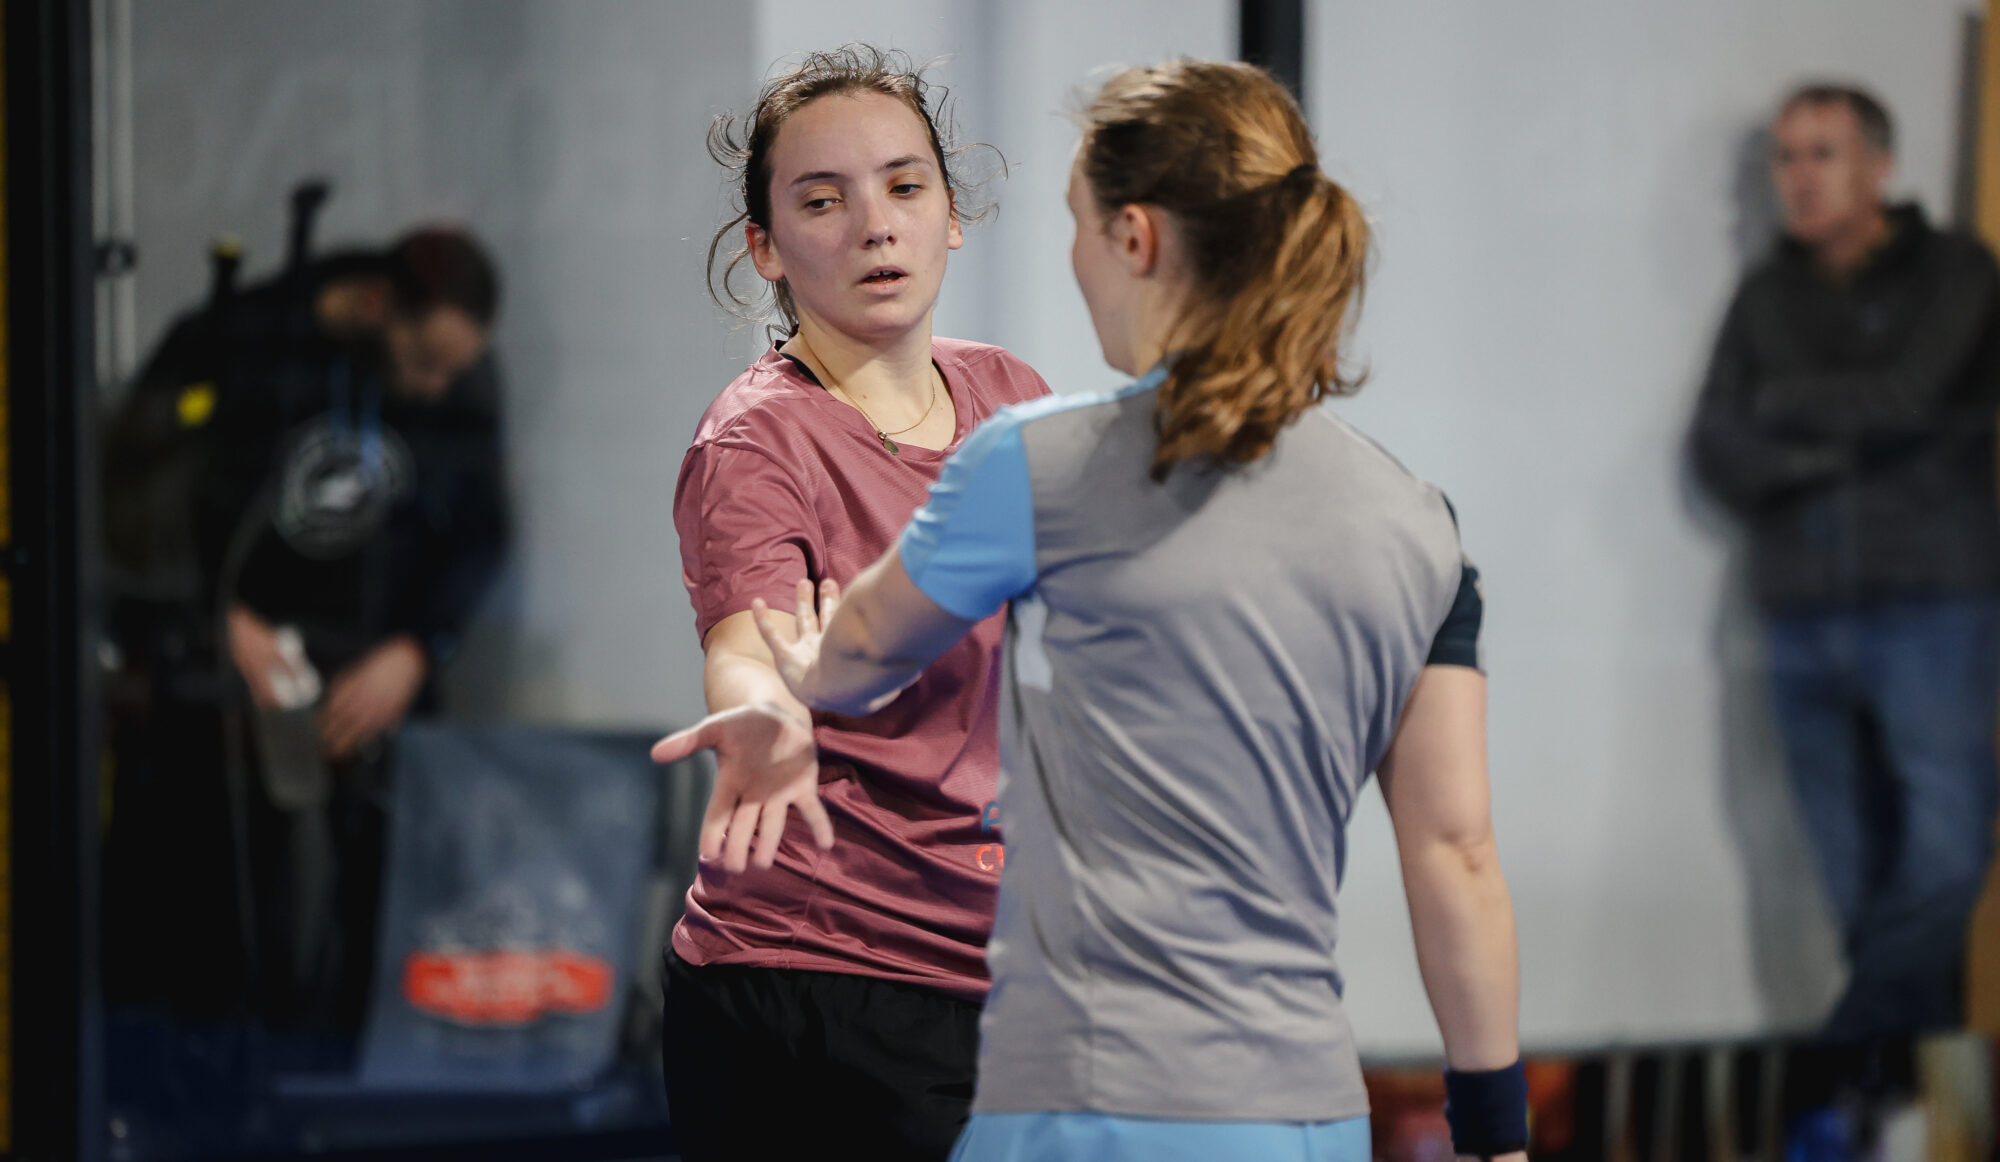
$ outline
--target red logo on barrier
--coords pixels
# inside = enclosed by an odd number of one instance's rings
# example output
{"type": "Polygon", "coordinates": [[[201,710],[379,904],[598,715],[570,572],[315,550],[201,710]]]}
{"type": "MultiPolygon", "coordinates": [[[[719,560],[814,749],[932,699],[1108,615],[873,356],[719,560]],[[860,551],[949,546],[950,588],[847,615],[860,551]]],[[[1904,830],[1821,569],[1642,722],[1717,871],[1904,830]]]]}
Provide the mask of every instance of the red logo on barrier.
{"type": "Polygon", "coordinates": [[[487,1026],[522,1025],[549,1014],[585,1014],[603,1010],[610,1004],[615,972],[603,959],[564,950],[413,953],[405,962],[402,993],[412,1006],[425,1013],[463,1024],[487,1026]]]}

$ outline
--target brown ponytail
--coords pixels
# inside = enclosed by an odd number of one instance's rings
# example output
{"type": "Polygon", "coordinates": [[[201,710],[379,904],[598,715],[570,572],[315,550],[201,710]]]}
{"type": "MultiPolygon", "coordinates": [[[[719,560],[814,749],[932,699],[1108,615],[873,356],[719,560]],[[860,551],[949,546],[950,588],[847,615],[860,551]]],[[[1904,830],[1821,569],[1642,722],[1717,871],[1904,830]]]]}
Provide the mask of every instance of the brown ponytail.
{"type": "Polygon", "coordinates": [[[1261,69],[1242,64],[1184,60],[1121,72],[1106,83],[1083,114],[1082,173],[1101,209],[1146,203],[1172,215],[1186,252],[1194,297],[1170,339],[1173,362],[1157,396],[1158,445],[1151,473],[1157,481],[1185,460],[1206,460],[1225,466],[1251,463],[1268,453],[1281,430],[1329,395],[1351,393],[1361,381],[1342,370],[1339,347],[1362,289],[1370,231],[1361,210],[1345,190],[1320,172],[1310,132],[1291,95],[1261,69]]]}

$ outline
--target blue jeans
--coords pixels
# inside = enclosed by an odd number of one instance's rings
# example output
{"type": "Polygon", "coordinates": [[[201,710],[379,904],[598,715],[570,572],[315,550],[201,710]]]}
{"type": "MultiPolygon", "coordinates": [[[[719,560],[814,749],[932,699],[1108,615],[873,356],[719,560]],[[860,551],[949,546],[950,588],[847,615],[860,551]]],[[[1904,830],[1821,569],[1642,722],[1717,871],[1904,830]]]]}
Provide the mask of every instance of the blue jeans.
{"type": "Polygon", "coordinates": [[[1129,1117],[1089,1112],[973,1114],[951,1156],[951,1162],[1228,1162],[1254,1158],[1262,1162],[1368,1162],[1371,1156],[1370,1120],[1365,1116],[1318,1123],[1210,1122],[1129,1117]]]}
{"type": "Polygon", "coordinates": [[[1962,976],[1967,928],[1991,856],[2000,783],[1995,756],[1996,705],[2000,705],[2000,598],[1939,598],[1886,602],[1856,610],[1787,614],[1771,618],[1768,633],[1775,709],[1794,789],[1832,906],[1845,936],[1851,976],[1825,1030],[1829,1038],[1860,1039],[1954,1026],[1962,1022],[1962,976]]]}

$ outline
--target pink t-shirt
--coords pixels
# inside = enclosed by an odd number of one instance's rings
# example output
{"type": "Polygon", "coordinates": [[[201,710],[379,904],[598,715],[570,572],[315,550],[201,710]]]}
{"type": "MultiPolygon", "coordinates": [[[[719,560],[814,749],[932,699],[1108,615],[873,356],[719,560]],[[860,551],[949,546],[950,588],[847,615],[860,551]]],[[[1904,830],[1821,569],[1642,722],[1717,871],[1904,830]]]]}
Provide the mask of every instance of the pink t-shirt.
{"type": "MultiPolygon", "coordinates": [[[[732,874],[703,861],[672,944],[688,963],[749,965],[840,972],[914,982],[977,1000],[988,986],[983,950],[991,927],[1002,856],[994,802],[998,768],[997,701],[1002,614],[984,620],[886,708],[862,719],[815,712],[822,799],[837,833],[834,850],[822,853],[793,811],[773,869],[732,874]]],[[[705,412],[681,470],[673,510],[699,635],[760,597],[779,610],[790,609],[799,577],[847,582],[882,556],[923,501],[950,453],[983,420],[1001,407],[1047,395],[1049,387],[1027,364],[998,347],[936,338],[932,353],[958,412],[952,447],[937,451],[904,445],[891,456],[857,410],[827,394],[798,364],[772,349],[729,385],[705,412]]]]}

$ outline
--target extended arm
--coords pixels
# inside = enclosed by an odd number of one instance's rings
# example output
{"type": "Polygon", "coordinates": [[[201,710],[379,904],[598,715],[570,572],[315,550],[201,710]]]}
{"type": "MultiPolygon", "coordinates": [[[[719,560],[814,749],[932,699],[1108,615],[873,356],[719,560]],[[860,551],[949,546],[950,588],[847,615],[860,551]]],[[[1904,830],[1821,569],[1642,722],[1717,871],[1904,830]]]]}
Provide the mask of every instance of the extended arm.
{"type": "MultiPolygon", "coordinates": [[[[762,829],[773,829],[772,809],[781,825],[785,802],[795,802],[809,820],[825,818],[811,786],[782,782],[782,769],[769,766],[732,781],[722,730],[743,731],[746,721],[774,730],[812,706],[852,715],[868,714],[888,702],[983,618],[1033,578],[1032,540],[1025,527],[1025,477],[1017,439],[999,463],[1016,471],[988,476],[986,489],[970,488],[1002,428],[990,423],[974,434],[947,465],[928,505],[914,517],[902,539],[852,582],[846,609],[833,578],[824,579],[818,610],[812,583],[797,572],[794,616],[785,619],[758,597],[752,603],[755,643],[732,630],[725,656],[719,656],[713,630],[708,644],[710,719],[656,746],[655,758],[664,762],[703,746],[717,746],[724,765],[704,829],[703,852],[710,853],[728,831],[726,863],[740,868],[748,820],[763,803],[762,829]],[[903,564],[910,545],[930,564],[930,588],[920,589],[903,564]],[[1003,529],[998,541],[1017,551],[997,554],[977,550],[1003,529]],[[970,490],[986,501],[960,504],[970,490]],[[735,795],[733,810],[720,806],[726,794],[735,795]]],[[[778,840],[759,837],[755,863],[767,867],[778,840]]],[[[832,829],[815,822],[815,835],[824,847],[832,843],[832,829]]],[[[717,623],[716,632],[744,617],[739,614],[717,623]]]]}
{"type": "Polygon", "coordinates": [[[703,634],[705,700],[711,713],[700,722],[660,741],[652,751],[655,762],[672,763],[705,748],[717,752],[717,777],[702,823],[699,852],[731,872],[770,867],[776,859],[791,807],[797,807],[820,848],[831,847],[835,833],[818,795],[819,770],[811,714],[784,688],[744,598],[758,593],[779,594],[824,554],[810,534],[818,525],[810,493],[798,485],[789,467],[757,451],[697,444],[685,458],[675,500],[675,524],[680,537],[684,573],[703,634]]]}
{"type": "Polygon", "coordinates": [[[699,853],[705,859],[719,859],[730,872],[770,867],[775,860],[789,808],[797,806],[821,849],[833,846],[833,827],[818,797],[818,765],[810,713],[787,690],[748,610],[717,621],[704,641],[704,690],[710,713],[701,723],[660,740],[651,753],[656,762],[671,763],[706,748],[717,751],[718,773],[701,828],[699,853]]]}
{"type": "Polygon", "coordinates": [[[815,613],[812,586],[801,580],[792,623],[759,605],[758,622],[790,689],[807,704],[848,714],[865,713],[886,702],[1002,603],[1033,585],[1036,577],[1031,489],[1019,427],[1020,412],[1012,409],[982,424],[946,464],[927,504],[916,513],[896,544],[849,584],[845,598],[830,578],[822,583],[820,609],[815,613]]]}
{"type": "Polygon", "coordinates": [[[758,602],[758,625],[790,689],[807,704],[845,714],[865,714],[887,702],[975,626],[976,621],[961,618],[940,606],[914,584],[903,567],[898,549],[894,547],[853,581],[843,598],[839,586],[830,580],[821,585],[819,610],[815,613],[811,583],[801,581],[792,625],[758,602]]]}
{"type": "Polygon", "coordinates": [[[728,616],[715,625],[704,642],[704,691],[707,707],[712,714],[748,706],[783,714],[809,724],[810,711],[787,690],[770,652],[756,628],[754,614],[748,611],[728,616]]]}

